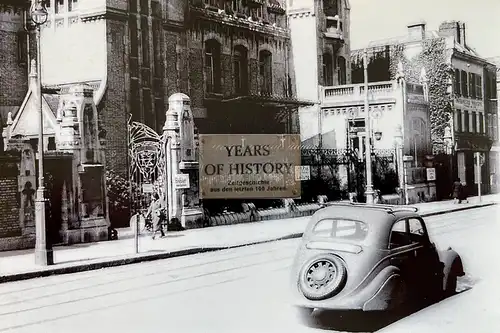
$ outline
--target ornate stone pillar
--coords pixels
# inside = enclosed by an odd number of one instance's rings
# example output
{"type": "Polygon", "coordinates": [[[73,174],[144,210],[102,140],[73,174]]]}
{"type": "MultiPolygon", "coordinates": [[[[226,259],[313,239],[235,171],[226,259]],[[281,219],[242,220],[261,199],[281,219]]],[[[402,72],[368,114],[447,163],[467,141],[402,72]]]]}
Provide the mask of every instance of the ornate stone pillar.
{"type": "Polygon", "coordinates": [[[178,218],[185,228],[191,228],[202,222],[203,214],[199,198],[199,164],[196,157],[197,153],[197,141],[195,137],[195,130],[193,117],[190,105],[190,99],[186,94],[178,93],[169,97],[169,108],[166,114],[166,121],[163,129],[166,138],[165,147],[167,175],[166,188],[169,219],[178,218]]]}
{"type": "Polygon", "coordinates": [[[169,107],[166,113],[166,120],[163,129],[164,135],[166,139],[165,142],[165,157],[166,161],[165,165],[166,169],[165,173],[166,177],[165,182],[166,203],[168,212],[168,219],[177,218],[181,219],[178,213],[179,209],[178,200],[178,194],[174,187],[174,180],[178,172],[178,164],[177,162],[179,153],[178,136],[179,127],[178,120],[178,114],[176,111],[177,106],[171,101],[172,97],[169,97],[169,107]]]}

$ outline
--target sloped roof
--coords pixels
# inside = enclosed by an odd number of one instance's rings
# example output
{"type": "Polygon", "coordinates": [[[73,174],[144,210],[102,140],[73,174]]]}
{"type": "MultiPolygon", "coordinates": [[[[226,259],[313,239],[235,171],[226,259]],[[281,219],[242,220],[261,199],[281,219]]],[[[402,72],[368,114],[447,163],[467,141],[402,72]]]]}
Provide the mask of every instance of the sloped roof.
{"type": "MultiPolygon", "coordinates": [[[[12,136],[20,135],[23,136],[34,136],[38,135],[39,129],[39,112],[37,105],[36,97],[30,89],[27,94],[13,121],[11,132],[12,136]]],[[[44,121],[44,134],[49,134],[47,135],[55,134],[56,128],[56,117],[46,99],[44,94],[42,94],[42,109],[44,121]]]]}
{"type": "MultiPolygon", "coordinates": [[[[392,37],[374,41],[369,42],[368,46],[369,48],[378,47],[382,47],[387,45],[391,45],[404,44],[418,41],[418,39],[413,38],[408,35],[403,35],[405,36],[400,36],[392,37]]],[[[429,39],[436,38],[440,37],[436,31],[425,31],[425,39],[429,39]]]]}
{"type": "Polygon", "coordinates": [[[43,96],[49,106],[51,110],[56,116],[57,112],[59,104],[60,96],[59,94],[43,94],[43,96]]]}
{"type": "MultiPolygon", "coordinates": [[[[407,34],[408,35],[392,37],[374,41],[368,42],[367,48],[371,49],[378,48],[382,48],[386,46],[389,46],[401,44],[405,44],[414,43],[422,40],[411,36],[407,34]]],[[[475,49],[466,44],[462,45],[454,40],[453,48],[457,51],[469,55],[476,57],[481,58],[475,49]]],[[[441,35],[438,31],[432,30],[426,30],[424,33],[424,39],[444,38],[448,37],[441,35]]],[[[362,51],[362,49],[358,50],[351,50],[354,54],[358,53],[362,51]]]]}
{"type": "Polygon", "coordinates": [[[500,72],[500,56],[496,56],[496,57],[487,58],[486,60],[487,60],[493,64],[496,65],[497,69],[496,68],[497,72],[500,72]]]}

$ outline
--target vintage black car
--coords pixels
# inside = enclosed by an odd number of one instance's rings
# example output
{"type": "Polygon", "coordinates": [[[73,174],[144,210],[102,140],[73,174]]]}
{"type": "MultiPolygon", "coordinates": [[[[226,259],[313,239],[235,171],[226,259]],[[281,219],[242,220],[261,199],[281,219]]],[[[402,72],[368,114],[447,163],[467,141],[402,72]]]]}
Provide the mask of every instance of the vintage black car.
{"type": "Polygon", "coordinates": [[[315,309],[376,311],[395,310],[403,306],[437,301],[456,292],[457,277],[465,275],[460,256],[450,248],[441,252],[429,238],[424,221],[415,207],[351,203],[333,203],[316,212],[312,217],[307,227],[296,255],[292,270],[292,300],[302,316],[308,315],[315,309]]]}

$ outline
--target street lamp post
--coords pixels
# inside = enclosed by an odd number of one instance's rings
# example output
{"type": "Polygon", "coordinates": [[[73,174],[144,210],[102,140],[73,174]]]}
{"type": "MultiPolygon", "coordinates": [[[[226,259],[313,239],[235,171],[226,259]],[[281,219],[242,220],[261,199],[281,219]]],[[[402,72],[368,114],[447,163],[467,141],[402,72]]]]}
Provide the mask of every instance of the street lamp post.
{"type": "Polygon", "coordinates": [[[399,173],[399,179],[400,189],[402,189],[404,197],[404,202],[406,206],[408,203],[407,179],[406,168],[403,159],[403,140],[402,127],[398,126],[395,133],[394,138],[396,149],[396,156],[398,164],[399,173]]]}
{"type": "Polygon", "coordinates": [[[37,0],[33,2],[31,9],[31,19],[34,24],[36,29],[37,64],[37,106],[39,113],[38,153],[38,186],[36,194],[35,213],[36,229],[35,262],[38,265],[45,266],[53,264],[53,256],[52,245],[47,239],[47,232],[45,210],[45,205],[44,170],[43,166],[44,154],[42,97],[41,66],[40,30],[42,25],[47,21],[48,13],[41,0],[37,0]]]}
{"type": "Polygon", "coordinates": [[[364,78],[364,98],[365,120],[365,142],[366,150],[365,148],[366,170],[366,188],[365,193],[366,199],[366,203],[371,204],[375,201],[373,195],[374,194],[372,182],[372,173],[371,154],[372,150],[371,143],[371,125],[369,109],[368,90],[368,73],[367,69],[368,63],[367,55],[367,51],[365,48],[363,56],[364,78]]]}

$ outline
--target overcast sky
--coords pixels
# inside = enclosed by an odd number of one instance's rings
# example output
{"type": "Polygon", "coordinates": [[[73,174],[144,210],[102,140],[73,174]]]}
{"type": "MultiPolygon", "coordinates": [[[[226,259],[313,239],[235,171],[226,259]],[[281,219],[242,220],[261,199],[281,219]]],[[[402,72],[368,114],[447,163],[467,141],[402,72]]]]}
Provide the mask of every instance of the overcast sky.
{"type": "Polygon", "coordinates": [[[427,30],[437,30],[441,21],[452,20],[459,20],[466,23],[466,43],[477,51],[481,56],[486,57],[500,56],[500,0],[363,0],[350,0],[351,8],[351,48],[356,49],[364,47],[370,41],[405,35],[407,23],[423,20],[427,23],[427,30]]]}

